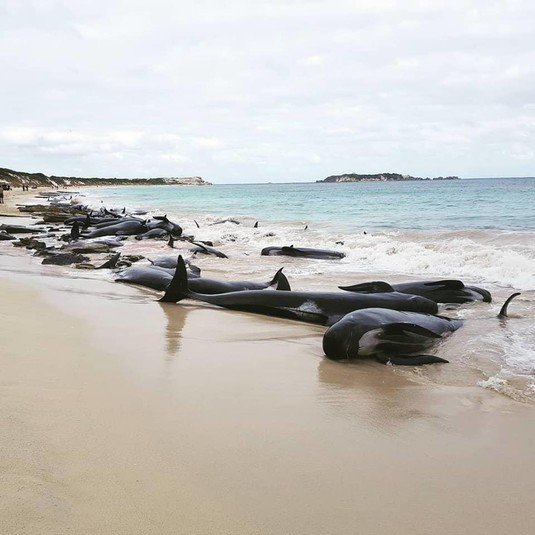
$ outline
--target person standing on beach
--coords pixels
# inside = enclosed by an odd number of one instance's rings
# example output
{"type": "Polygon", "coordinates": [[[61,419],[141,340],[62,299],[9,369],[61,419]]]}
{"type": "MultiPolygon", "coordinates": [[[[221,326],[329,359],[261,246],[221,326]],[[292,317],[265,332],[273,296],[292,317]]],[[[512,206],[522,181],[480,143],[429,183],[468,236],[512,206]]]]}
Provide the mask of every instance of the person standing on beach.
{"type": "Polygon", "coordinates": [[[4,191],[3,187],[0,187],[0,204],[4,204],[4,191]]]}

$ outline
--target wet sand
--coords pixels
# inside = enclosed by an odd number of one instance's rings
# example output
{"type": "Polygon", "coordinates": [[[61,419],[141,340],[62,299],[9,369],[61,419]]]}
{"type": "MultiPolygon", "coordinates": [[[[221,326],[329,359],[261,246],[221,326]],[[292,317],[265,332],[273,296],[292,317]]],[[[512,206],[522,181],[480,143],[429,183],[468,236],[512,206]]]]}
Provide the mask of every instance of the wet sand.
{"type": "Polygon", "coordinates": [[[0,256],[0,319],[2,341],[0,355],[0,451],[1,467],[0,516],[5,534],[107,533],[122,534],[172,533],[315,534],[532,533],[535,526],[533,499],[535,491],[535,408],[531,406],[480,388],[416,383],[394,368],[367,362],[349,365],[326,361],[321,354],[322,327],[193,305],[159,305],[152,293],[82,275],[78,278],[63,277],[61,268],[41,267],[35,259],[15,254],[0,256]]]}

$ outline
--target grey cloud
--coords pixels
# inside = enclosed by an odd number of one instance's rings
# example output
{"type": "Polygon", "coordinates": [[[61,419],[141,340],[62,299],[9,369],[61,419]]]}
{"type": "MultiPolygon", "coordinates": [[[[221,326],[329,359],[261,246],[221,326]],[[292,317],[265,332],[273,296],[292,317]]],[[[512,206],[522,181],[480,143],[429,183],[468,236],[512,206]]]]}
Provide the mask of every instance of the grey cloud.
{"type": "Polygon", "coordinates": [[[3,76],[0,92],[2,119],[0,126],[0,165],[49,173],[112,176],[149,176],[201,174],[212,181],[311,180],[342,171],[397,171],[428,176],[450,174],[469,176],[532,175],[535,157],[531,141],[535,132],[535,36],[535,8],[532,2],[443,1],[273,1],[129,2],[125,4],[102,2],[0,1],[0,66],[3,76]]]}

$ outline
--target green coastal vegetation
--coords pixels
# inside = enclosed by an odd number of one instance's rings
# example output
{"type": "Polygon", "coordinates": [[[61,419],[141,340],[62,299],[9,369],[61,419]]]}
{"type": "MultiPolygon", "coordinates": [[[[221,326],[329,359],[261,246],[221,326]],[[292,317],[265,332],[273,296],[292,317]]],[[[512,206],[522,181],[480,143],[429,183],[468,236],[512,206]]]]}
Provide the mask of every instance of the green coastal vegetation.
{"type": "Polygon", "coordinates": [[[459,180],[459,177],[455,176],[437,177],[429,178],[416,177],[409,175],[403,175],[399,173],[362,174],[350,173],[329,176],[322,180],[317,180],[316,183],[331,183],[354,182],[377,182],[400,181],[448,180],[459,180]]]}

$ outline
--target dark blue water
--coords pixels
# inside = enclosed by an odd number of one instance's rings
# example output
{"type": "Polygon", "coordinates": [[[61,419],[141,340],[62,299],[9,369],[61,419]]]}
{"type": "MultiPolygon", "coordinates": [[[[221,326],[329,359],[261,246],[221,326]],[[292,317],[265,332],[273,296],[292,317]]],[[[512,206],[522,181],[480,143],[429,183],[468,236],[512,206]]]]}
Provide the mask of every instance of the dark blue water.
{"type": "Polygon", "coordinates": [[[414,181],[410,182],[317,184],[313,183],[216,185],[207,187],[177,187],[173,186],[126,188],[98,188],[98,196],[109,205],[127,205],[187,214],[209,214],[225,216],[249,216],[262,220],[312,222],[346,231],[356,231],[362,229],[431,229],[451,230],[480,229],[535,230],[535,178],[517,179],[478,179],[451,181],[414,181]]]}

